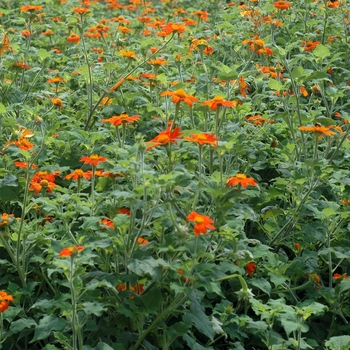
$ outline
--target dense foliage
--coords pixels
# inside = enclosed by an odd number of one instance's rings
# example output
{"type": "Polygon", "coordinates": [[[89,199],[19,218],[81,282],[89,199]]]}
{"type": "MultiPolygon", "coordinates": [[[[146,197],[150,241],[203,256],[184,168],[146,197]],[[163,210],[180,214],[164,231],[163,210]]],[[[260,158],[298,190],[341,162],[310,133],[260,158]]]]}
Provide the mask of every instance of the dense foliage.
{"type": "Polygon", "coordinates": [[[39,0],[29,4],[14,0],[1,2],[0,85],[0,341],[2,349],[70,349],[74,350],[171,349],[350,349],[349,257],[350,186],[349,99],[349,9],[345,1],[248,1],[227,3],[222,1],[64,0],[39,0]]]}

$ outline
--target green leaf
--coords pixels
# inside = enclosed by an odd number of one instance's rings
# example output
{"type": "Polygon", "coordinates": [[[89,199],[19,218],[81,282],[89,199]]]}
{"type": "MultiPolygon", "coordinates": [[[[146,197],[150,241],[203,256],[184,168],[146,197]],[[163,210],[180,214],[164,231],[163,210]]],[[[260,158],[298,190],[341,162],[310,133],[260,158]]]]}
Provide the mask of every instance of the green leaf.
{"type": "Polygon", "coordinates": [[[50,53],[47,50],[43,49],[39,49],[37,54],[43,62],[46,58],[50,57],[50,53]]]}
{"type": "Polygon", "coordinates": [[[350,347],[350,336],[348,335],[345,335],[341,336],[331,337],[329,340],[325,342],[325,344],[329,350],[348,350],[350,347]]]}
{"type": "Polygon", "coordinates": [[[39,340],[44,339],[49,337],[52,331],[62,331],[66,324],[65,320],[61,318],[61,319],[54,315],[45,315],[39,322],[39,324],[35,330],[34,336],[30,343],[32,343],[39,340]]]}
{"type": "Polygon", "coordinates": [[[342,280],[340,283],[340,291],[338,292],[342,293],[347,290],[350,289],[350,280],[349,280],[345,279],[347,280],[342,280]]]}
{"type": "Polygon", "coordinates": [[[96,347],[96,350],[112,350],[114,349],[107,344],[103,342],[99,342],[96,347]]]}
{"type": "Polygon", "coordinates": [[[300,66],[296,66],[291,73],[291,76],[293,79],[300,80],[300,78],[305,77],[305,75],[304,68],[300,66]]]}
{"type": "Polygon", "coordinates": [[[151,312],[155,312],[158,310],[159,306],[163,299],[162,294],[160,289],[156,287],[154,287],[148,292],[144,294],[142,294],[142,301],[146,309],[149,313],[151,312]]]}
{"type": "Polygon", "coordinates": [[[208,337],[213,341],[214,335],[214,331],[211,323],[208,317],[204,312],[204,308],[200,304],[197,299],[195,292],[192,292],[189,297],[190,301],[191,299],[190,311],[183,316],[183,321],[188,324],[193,323],[199,332],[200,332],[208,337]]]}
{"type": "Polygon", "coordinates": [[[6,108],[5,107],[1,102],[0,105],[0,114],[3,114],[7,112],[6,108]]]}
{"type": "Polygon", "coordinates": [[[18,186],[18,182],[17,177],[11,174],[7,174],[3,179],[0,179],[0,187],[5,186],[9,186],[16,187],[18,186]]]}
{"type": "Polygon", "coordinates": [[[27,328],[31,328],[33,326],[37,326],[37,323],[32,319],[20,319],[16,321],[11,322],[10,329],[13,334],[15,334],[19,333],[23,330],[27,328]]]}
{"type": "Polygon", "coordinates": [[[86,315],[90,315],[92,314],[97,316],[101,316],[106,309],[102,303],[94,302],[86,302],[84,303],[83,304],[83,309],[86,315]]]}
{"type": "Polygon", "coordinates": [[[158,262],[152,257],[148,257],[142,260],[135,259],[131,259],[128,264],[128,268],[137,275],[142,276],[149,275],[153,277],[154,279],[158,279],[161,275],[161,268],[158,262]]]}
{"type": "Polygon", "coordinates": [[[314,56],[322,60],[327,57],[331,55],[329,48],[321,44],[319,44],[312,52],[313,56],[314,56]]]}
{"type": "Polygon", "coordinates": [[[269,82],[268,87],[273,90],[280,91],[284,90],[283,89],[283,84],[281,82],[274,79],[269,79],[269,82]]]}
{"type": "Polygon", "coordinates": [[[270,295],[271,289],[271,284],[264,278],[255,278],[251,280],[251,284],[255,286],[261,290],[269,295],[270,295]]]}

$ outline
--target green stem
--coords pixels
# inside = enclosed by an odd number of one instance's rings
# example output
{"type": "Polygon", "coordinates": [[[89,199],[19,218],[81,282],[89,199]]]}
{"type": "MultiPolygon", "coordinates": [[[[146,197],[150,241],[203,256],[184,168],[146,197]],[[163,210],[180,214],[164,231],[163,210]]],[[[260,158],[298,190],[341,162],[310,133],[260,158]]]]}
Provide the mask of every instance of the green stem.
{"type": "Polygon", "coordinates": [[[202,168],[202,145],[199,144],[199,161],[198,178],[198,184],[197,189],[195,195],[193,204],[192,209],[194,211],[196,207],[198,199],[201,186],[202,168]]]}

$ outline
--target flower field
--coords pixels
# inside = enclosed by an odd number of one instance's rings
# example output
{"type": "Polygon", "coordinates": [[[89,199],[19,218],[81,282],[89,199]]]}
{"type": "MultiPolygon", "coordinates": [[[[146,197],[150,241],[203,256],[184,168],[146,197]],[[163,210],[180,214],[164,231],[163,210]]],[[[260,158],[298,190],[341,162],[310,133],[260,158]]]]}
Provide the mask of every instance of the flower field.
{"type": "Polygon", "coordinates": [[[344,1],[289,1],[152,0],[40,0],[29,3],[4,0],[0,5],[0,350],[85,350],[270,349],[311,349],[346,350],[350,348],[350,197],[350,80],[349,5],[344,1]]]}

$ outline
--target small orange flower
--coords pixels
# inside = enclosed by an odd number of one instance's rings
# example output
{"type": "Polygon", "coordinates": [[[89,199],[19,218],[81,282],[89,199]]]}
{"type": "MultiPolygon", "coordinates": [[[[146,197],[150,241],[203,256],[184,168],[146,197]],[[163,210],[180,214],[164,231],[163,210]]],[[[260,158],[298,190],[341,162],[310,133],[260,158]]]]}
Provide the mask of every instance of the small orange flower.
{"type": "Polygon", "coordinates": [[[249,262],[245,267],[247,273],[250,277],[255,271],[256,263],[254,262],[249,262]]]}
{"type": "Polygon", "coordinates": [[[4,33],[3,37],[0,43],[0,55],[1,55],[5,52],[9,50],[10,44],[10,42],[6,33],[4,33]]]}
{"type": "MultiPolygon", "coordinates": [[[[18,167],[19,168],[23,168],[27,169],[28,167],[28,163],[26,162],[20,162],[16,161],[18,162],[14,162],[14,165],[18,167]]],[[[31,169],[36,169],[37,167],[37,165],[33,164],[32,163],[31,169]]]]}
{"type": "Polygon", "coordinates": [[[69,42],[75,43],[79,43],[80,41],[80,36],[78,34],[72,33],[71,33],[69,37],[66,40],[69,42]]]}
{"type": "Polygon", "coordinates": [[[37,6],[33,5],[25,5],[20,8],[20,11],[25,12],[29,12],[40,11],[44,8],[40,5],[37,6]]]}
{"type": "Polygon", "coordinates": [[[217,229],[211,224],[215,221],[208,216],[202,215],[196,212],[192,212],[187,216],[186,221],[191,221],[195,223],[194,230],[194,234],[199,237],[200,233],[206,234],[208,229],[213,230],[217,229]]]}
{"type": "Polygon", "coordinates": [[[31,34],[29,30],[26,29],[22,31],[21,34],[22,36],[29,37],[31,34]]]}
{"type": "Polygon", "coordinates": [[[220,96],[215,96],[213,100],[209,100],[202,103],[203,106],[210,106],[208,107],[212,110],[214,110],[223,106],[228,107],[235,107],[240,103],[236,101],[232,101],[224,100],[224,98],[220,96]]]}
{"type": "Polygon", "coordinates": [[[103,220],[99,220],[99,224],[105,226],[109,227],[110,229],[114,230],[115,228],[113,221],[109,219],[105,218],[103,220]]]}
{"type": "Polygon", "coordinates": [[[0,312],[2,313],[7,310],[9,306],[9,302],[13,302],[14,301],[12,296],[3,291],[0,291],[0,312]]]}
{"type": "Polygon", "coordinates": [[[51,101],[58,109],[62,106],[63,102],[60,98],[52,98],[51,101]]]}
{"type": "Polygon", "coordinates": [[[343,274],[335,273],[334,272],[333,277],[335,280],[343,280],[347,279],[347,274],[343,274]]]}
{"type": "Polygon", "coordinates": [[[83,177],[88,180],[91,178],[92,174],[92,172],[90,171],[84,172],[83,170],[79,169],[75,169],[74,172],[65,176],[65,179],[69,180],[70,179],[76,180],[81,178],[83,177]]]}
{"type": "Polygon", "coordinates": [[[85,8],[73,8],[73,10],[74,12],[79,14],[82,15],[86,13],[91,12],[89,9],[85,8]]]}
{"type": "Polygon", "coordinates": [[[292,6],[292,4],[290,2],[281,0],[276,2],[275,3],[274,1],[273,6],[276,8],[280,10],[285,10],[292,6]]]}
{"type": "Polygon", "coordinates": [[[299,130],[303,131],[312,132],[319,138],[317,139],[321,139],[323,135],[330,136],[335,134],[335,132],[328,130],[331,128],[329,127],[324,127],[320,125],[316,124],[313,126],[303,126],[299,127],[299,130]]]}
{"type": "Polygon", "coordinates": [[[30,182],[30,186],[29,189],[30,191],[34,191],[35,194],[38,194],[43,188],[45,189],[50,193],[54,192],[53,191],[53,187],[54,188],[58,186],[55,184],[55,177],[53,173],[48,173],[45,171],[40,171],[35,174],[30,182]]]}
{"type": "Polygon", "coordinates": [[[148,243],[150,242],[146,239],[139,237],[137,241],[141,246],[144,246],[148,243]]]}
{"type": "Polygon", "coordinates": [[[214,134],[206,133],[201,133],[199,134],[191,134],[190,137],[186,137],[185,139],[186,141],[198,143],[200,145],[209,144],[215,147],[217,147],[217,142],[219,139],[215,137],[215,135],[214,134]]]}
{"type": "Polygon", "coordinates": [[[302,39],[302,44],[304,48],[304,52],[311,51],[315,49],[321,42],[318,41],[314,42],[311,40],[310,40],[307,42],[303,40],[302,39]]]}
{"type": "Polygon", "coordinates": [[[114,92],[116,90],[124,83],[125,79],[123,76],[112,88],[110,88],[109,92],[114,92]]]}
{"type": "Polygon", "coordinates": [[[161,93],[160,96],[172,96],[172,102],[176,104],[179,103],[183,102],[187,103],[191,108],[193,104],[193,102],[198,102],[198,98],[195,97],[186,93],[183,89],[179,89],[174,92],[168,90],[161,93]]]}
{"type": "Polygon", "coordinates": [[[122,50],[120,52],[123,57],[131,58],[135,58],[136,53],[132,51],[128,51],[122,50]]]}
{"type": "Polygon", "coordinates": [[[117,211],[118,214],[123,214],[129,216],[130,216],[130,209],[126,208],[119,208],[117,211]]]}
{"type": "Polygon", "coordinates": [[[85,248],[82,246],[70,246],[72,247],[63,248],[60,253],[59,256],[60,257],[75,257],[78,253],[78,252],[83,250],[85,248]]]}
{"type": "Polygon", "coordinates": [[[118,126],[124,123],[132,123],[135,121],[139,120],[139,116],[138,115],[132,116],[127,115],[129,114],[123,113],[121,115],[117,116],[113,116],[110,118],[101,120],[101,122],[108,122],[114,125],[114,126],[118,126]]]}
{"type": "Polygon", "coordinates": [[[180,127],[176,127],[172,132],[170,127],[165,131],[161,132],[153,139],[146,143],[151,145],[147,147],[147,151],[154,147],[163,146],[167,145],[169,142],[173,143],[177,145],[176,139],[177,139],[184,133],[180,132],[180,127]]]}
{"type": "Polygon", "coordinates": [[[299,250],[300,246],[300,244],[299,243],[295,243],[295,245],[294,243],[295,249],[299,250]]]}
{"type": "Polygon", "coordinates": [[[104,162],[108,160],[107,159],[96,154],[93,154],[89,156],[85,156],[80,159],[80,162],[84,162],[84,164],[90,164],[94,166],[97,166],[100,162],[104,162]]]}
{"type": "Polygon", "coordinates": [[[231,187],[236,185],[237,184],[240,186],[247,188],[249,185],[254,186],[258,185],[257,184],[257,183],[253,178],[249,177],[248,178],[245,174],[237,173],[236,176],[228,178],[226,184],[226,186],[230,186],[231,187]]]}
{"type": "Polygon", "coordinates": [[[58,84],[62,82],[66,82],[66,79],[65,79],[61,77],[53,77],[55,78],[51,78],[47,80],[47,83],[53,83],[58,84]]]}
{"type": "Polygon", "coordinates": [[[9,225],[12,221],[13,223],[14,218],[14,214],[10,214],[4,213],[0,216],[0,227],[2,226],[9,225]]]}
{"type": "Polygon", "coordinates": [[[249,91],[249,88],[247,83],[245,82],[244,77],[243,75],[239,80],[240,92],[241,95],[245,98],[246,98],[246,91],[249,91]]]}

